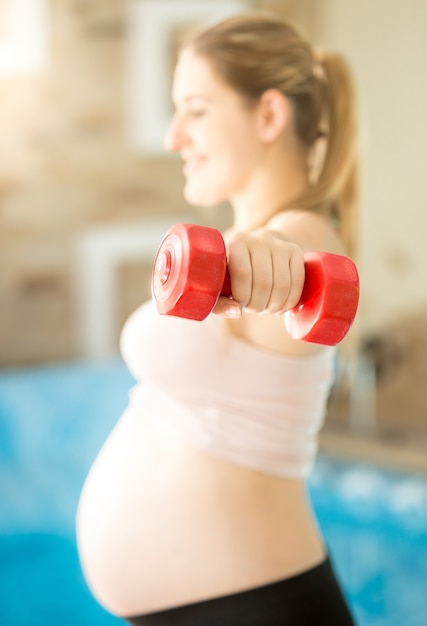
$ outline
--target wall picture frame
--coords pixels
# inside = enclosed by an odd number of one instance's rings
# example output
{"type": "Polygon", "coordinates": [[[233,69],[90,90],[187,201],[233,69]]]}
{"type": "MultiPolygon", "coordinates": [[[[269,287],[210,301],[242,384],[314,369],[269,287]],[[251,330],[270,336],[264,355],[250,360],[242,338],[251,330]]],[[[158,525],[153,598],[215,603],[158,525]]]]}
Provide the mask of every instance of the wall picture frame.
{"type": "Polygon", "coordinates": [[[191,28],[214,22],[249,9],[251,4],[243,0],[128,0],[128,19],[129,31],[127,55],[127,106],[129,142],[136,152],[146,155],[166,155],[163,144],[165,134],[172,112],[170,93],[175,52],[182,34],[191,28]]]}

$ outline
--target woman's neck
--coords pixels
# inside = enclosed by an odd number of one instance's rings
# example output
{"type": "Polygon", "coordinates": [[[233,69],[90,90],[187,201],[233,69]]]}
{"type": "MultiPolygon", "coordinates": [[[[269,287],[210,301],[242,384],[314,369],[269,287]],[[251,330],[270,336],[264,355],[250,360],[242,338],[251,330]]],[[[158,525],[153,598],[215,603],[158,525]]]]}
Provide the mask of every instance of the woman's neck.
{"type": "Polygon", "coordinates": [[[253,230],[265,226],[272,217],[285,208],[303,194],[309,184],[306,160],[302,158],[293,158],[292,161],[274,160],[253,175],[247,185],[237,194],[230,199],[234,217],[234,229],[245,231],[253,230]]]}

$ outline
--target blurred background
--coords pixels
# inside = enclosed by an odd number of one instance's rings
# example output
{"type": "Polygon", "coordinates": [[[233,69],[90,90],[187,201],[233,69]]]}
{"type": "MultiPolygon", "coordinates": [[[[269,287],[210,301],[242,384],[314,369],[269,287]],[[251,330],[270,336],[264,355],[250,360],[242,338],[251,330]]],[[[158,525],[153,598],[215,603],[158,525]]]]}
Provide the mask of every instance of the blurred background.
{"type": "Polygon", "coordinates": [[[342,51],[354,70],[359,97],[361,172],[361,205],[357,262],[361,280],[361,303],[353,334],[358,349],[340,374],[330,402],[328,419],[321,440],[321,458],[311,486],[320,521],[331,542],[345,583],[362,625],[418,626],[426,616],[427,571],[421,564],[427,554],[427,418],[427,257],[425,250],[427,223],[426,147],[427,143],[427,3],[423,0],[392,2],[385,0],[241,0],[0,0],[0,570],[8,584],[0,585],[0,605],[7,608],[0,622],[6,626],[34,625],[115,623],[92,600],[79,571],[73,535],[74,511],[81,485],[94,456],[124,407],[131,380],[118,353],[120,329],[128,315],[150,296],[150,274],[155,251],[169,225],[184,220],[224,228],[231,220],[227,205],[203,211],[185,204],[180,160],[163,152],[162,137],[171,111],[169,92],[175,45],[187,27],[245,9],[260,8],[284,14],[299,24],[316,46],[342,51]],[[405,605],[392,604],[406,588],[405,605]],[[55,602],[43,600],[53,584],[55,602]]]}

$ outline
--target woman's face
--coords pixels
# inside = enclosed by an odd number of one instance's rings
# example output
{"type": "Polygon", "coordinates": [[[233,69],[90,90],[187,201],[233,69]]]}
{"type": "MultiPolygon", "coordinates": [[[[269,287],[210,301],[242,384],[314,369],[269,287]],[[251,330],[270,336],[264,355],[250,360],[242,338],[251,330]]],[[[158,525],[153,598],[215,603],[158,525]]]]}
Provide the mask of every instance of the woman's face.
{"type": "Polygon", "coordinates": [[[172,95],[175,106],[175,113],[166,136],[165,145],[168,150],[181,153],[184,163],[185,186],[184,194],[187,201],[192,204],[206,206],[216,204],[239,194],[246,190],[257,167],[262,149],[257,133],[257,106],[251,107],[230,87],[217,77],[206,60],[187,49],[181,53],[175,70],[172,95]]]}

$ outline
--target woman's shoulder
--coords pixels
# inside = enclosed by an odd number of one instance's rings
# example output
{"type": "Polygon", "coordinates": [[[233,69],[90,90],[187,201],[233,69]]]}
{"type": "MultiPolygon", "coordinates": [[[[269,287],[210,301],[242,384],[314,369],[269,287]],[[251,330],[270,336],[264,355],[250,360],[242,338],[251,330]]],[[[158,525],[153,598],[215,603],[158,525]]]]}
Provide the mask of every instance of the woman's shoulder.
{"type": "Polygon", "coordinates": [[[312,211],[296,209],[288,209],[277,214],[268,222],[267,227],[272,230],[277,231],[288,240],[300,246],[303,250],[307,251],[314,250],[331,252],[337,254],[345,254],[344,246],[341,238],[337,230],[331,222],[325,217],[312,211]]]}

